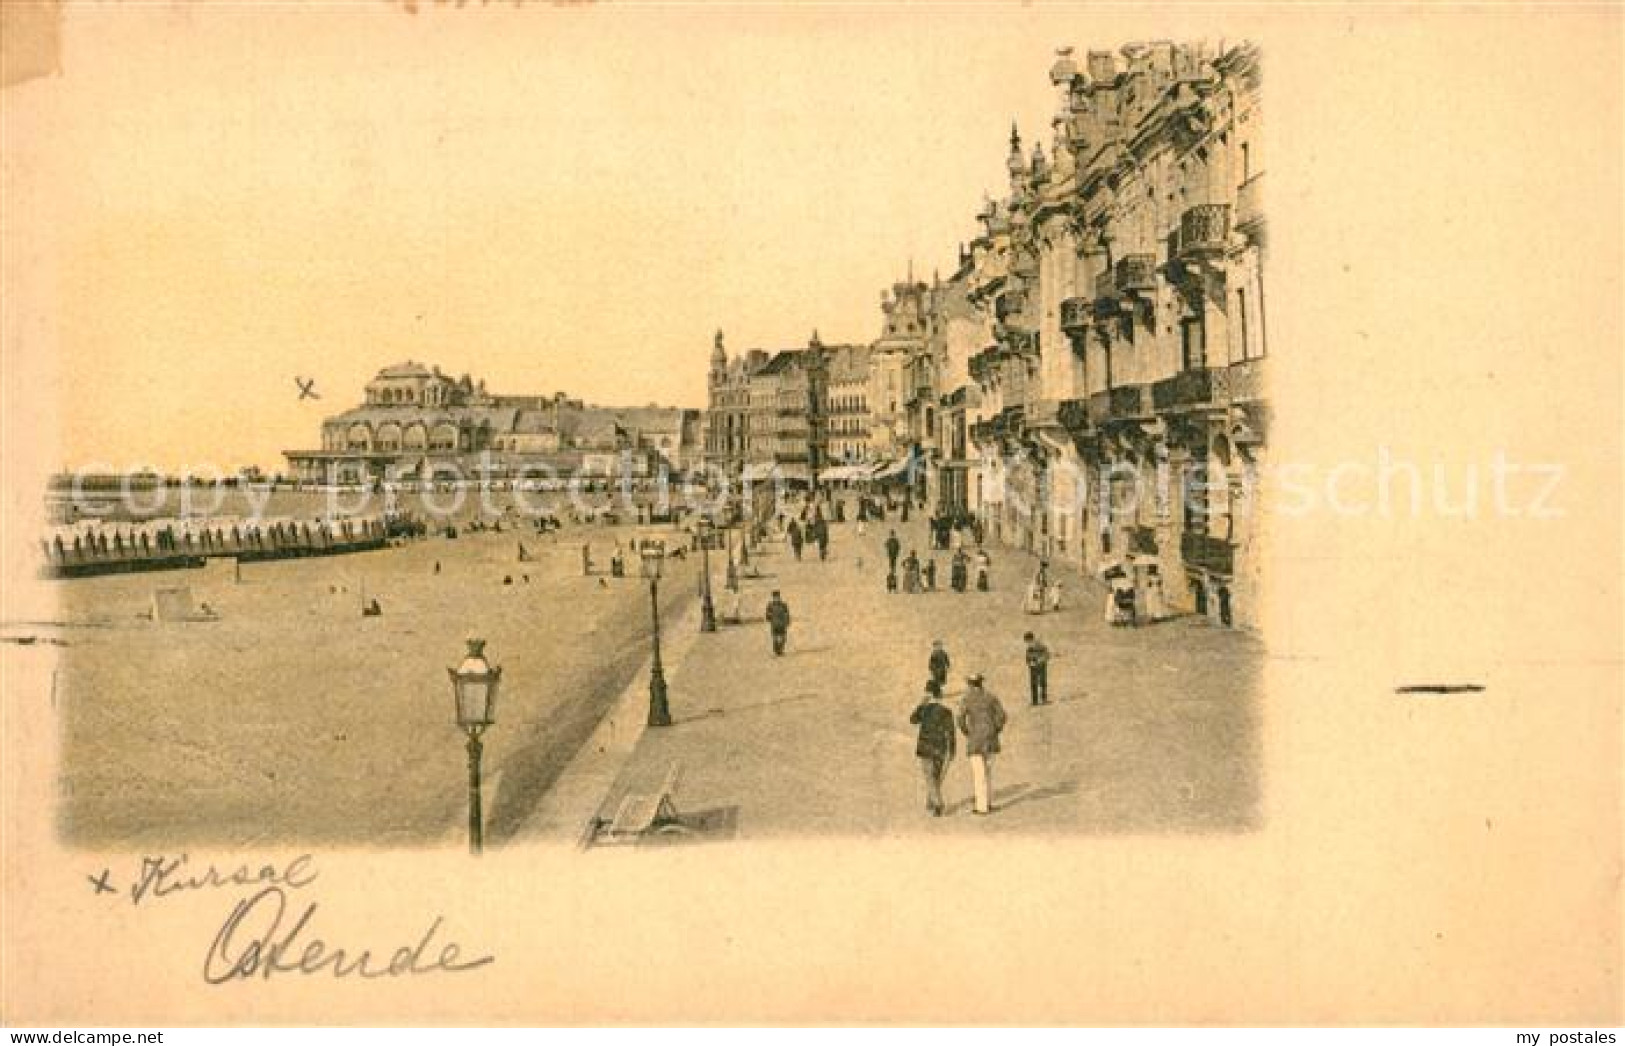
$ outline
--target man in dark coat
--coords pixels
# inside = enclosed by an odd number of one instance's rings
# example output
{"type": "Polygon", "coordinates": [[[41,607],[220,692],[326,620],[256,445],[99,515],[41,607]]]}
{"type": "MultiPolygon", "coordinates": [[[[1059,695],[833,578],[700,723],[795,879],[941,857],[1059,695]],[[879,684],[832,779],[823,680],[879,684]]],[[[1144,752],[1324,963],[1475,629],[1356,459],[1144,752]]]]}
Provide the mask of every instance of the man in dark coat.
{"type": "Polygon", "coordinates": [[[950,658],[945,649],[941,640],[934,640],[928,660],[928,669],[931,680],[935,683],[939,689],[944,685],[951,666],[950,658]]]}
{"type": "Polygon", "coordinates": [[[1031,704],[1035,706],[1049,703],[1047,681],[1047,668],[1050,656],[1047,647],[1030,631],[1023,635],[1026,644],[1025,658],[1029,674],[1031,704]]]}
{"type": "Polygon", "coordinates": [[[916,754],[920,762],[927,789],[926,807],[932,816],[941,816],[945,809],[941,789],[948,765],[956,753],[957,745],[953,713],[941,703],[941,689],[928,686],[920,704],[912,712],[910,722],[919,726],[916,754]]]}
{"type": "Polygon", "coordinates": [[[889,572],[896,573],[897,561],[901,551],[901,543],[896,534],[892,529],[884,545],[889,565],[889,572]]]}
{"type": "Polygon", "coordinates": [[[787,529],[788,538],[794,555],[797,560],[801,558],[803,543],[803,534],[800,524],[793,518],[789,523],[787,529]]]}
{"type": "Polygon", "coordinates": [[[766,610],[765,616],[770,628],[774,656],[781,656],[784,652],[791,620],[790,612],[779,591],[774,590],[766,610]]]}
{"type": "Polygon", "coordinates": [[[962,703],[957,725],[966,736],[966,751],[973,775],[974,814],[991,814],[993,793],[992,766],[994,758],[1000,751],[1000,734],[1006,723],[1006,714],[997,697],[983,689],[983,678],[979,673],[966,677],[969,688],[962,703]]]}

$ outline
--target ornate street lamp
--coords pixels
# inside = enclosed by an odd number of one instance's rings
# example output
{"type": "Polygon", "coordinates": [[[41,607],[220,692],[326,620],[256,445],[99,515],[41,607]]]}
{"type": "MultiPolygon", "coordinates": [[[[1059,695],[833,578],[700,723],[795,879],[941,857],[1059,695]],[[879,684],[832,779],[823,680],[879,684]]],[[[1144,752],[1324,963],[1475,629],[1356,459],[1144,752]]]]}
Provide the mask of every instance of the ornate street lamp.
{"type": "Polygon", "coordinates": [[[711,577],[709,567],[709,552],[713,542],[714,528],[712,522],[707,517],[697,521],[697,529],[702,555],[702,592],[700,632],[715,632],[717,628],[712,594],[711,577]]]}
{"type": "Polygon", "coordinates": [[[650,580],[653,654],[649,685],[649,710],[647,724],[652,727],[663,727],[671,724],[667,695],[667,690],[661,658],[659,604],[658,588],[665,551],[664,542],[658,539],[646,539],[639,548],[645,571],[650,580]]]}
{"type": "Polygon", "coordinates": [[[481,810],[481,778],[482,734],[494,721],[495,705],[501,677],[501,668],[491,666],[484,657],[485,640],[470,637],[466,657],[456,669],[448,669],[453,688],[457,723],[466,735],[469,771],[469,834],[471,854],[479,855],[483,848],[483,820],[481,810]]]}

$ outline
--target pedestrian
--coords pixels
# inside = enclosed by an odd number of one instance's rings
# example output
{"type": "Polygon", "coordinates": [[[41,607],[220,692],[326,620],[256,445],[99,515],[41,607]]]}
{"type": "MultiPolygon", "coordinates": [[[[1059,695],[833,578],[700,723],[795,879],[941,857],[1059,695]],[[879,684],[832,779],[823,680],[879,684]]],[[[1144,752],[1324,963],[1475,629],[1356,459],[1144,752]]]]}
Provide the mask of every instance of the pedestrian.
{"type": "Polygon", "coordinates": [[[799,562],[801,558],[803,543],[803,534],[800,524],[792,518],[787,526],[787,535],[795,557],[799,562]]]}
{"type": "Polygon", "coordinates": [[[976,555],[977,572],[976,577],[976,586],[978,591],[985,592],[990,591],[989,574],[991,563],[990,557],[985,550],[979,548],[976,555]]]}
{"type": "Polygon", "coordinates": [[[957,750],[957,743],[953,713],[941,703],[941,688],[928,685],[924,696],[910,716],[910,722],[919,726],[916,750],[926,785],[926,807],[931,816],[942,816],[945,810],[941,788],[947,769],[957,750]]]}
{"type": "Polygon", "coordinates": [[[951,660],[943,645],[943,640],[933,640],[931,653],[928,658],[928,669],[931,681],[940,689],[944,685],[951,666],[951,660]]]}
{"type": "Polygon", "coordinates": [[[1030,584],[1024,600],[1024,609],[1027,614],[1036,615],[1043,613],[1045,600],[1045,589],[1036,577],[1030,584]]]}
{"type": "Polygon", "coordinates": [[[968,559],[962,547],[954,552],[951,561],[951,587],[957,592],[962,593],[966,591],[968,584],[968,559]]]}
{"type": "Polygon", "coordinates": [[[926,592],[935,592],[937,588],[937,569],[934,557],[928,557],[922,569],[925,588],[926,592]]]}
{"type": "Polygon", "coordinates": [[[884,544],[890,571],[895,572],[901,549],[901,543],[894,528],[890,533],[884,544]]]}
{"type": "Polygon", "coordinates": [[[1026,644],[1025,656],[1029,677],[1031,705],[1037,706],[1049,703],[1047,680],[1047,671],[1050,654],[1046,646],[1029,631],[1023,637],[1026,644]]]}
{"type": "Polygon", "coordinates": [[[1006,714],[998,698],[983,688],[983,677],[980,673],[967,676],[968,691],[962,703],[958,719],[960,729],[966,737],[966,753],[971,766],[973,781],[973,813],[984,815],[992,812],[993,781],[992,777],[994,757],[1000,752],[1000,734],[1006,722],[1006,714]]]}
{"type": "Polygon", "coordinates": [[[905,594],[919,594],[921,590],[921,580],[920,563],[916,552],[911,549],[904,562],[903,581],[905,594]]]}
{"type": "Polygon", "coordinates": [[[827,522],[821,518],[816,521],[816,542],[818,546],[820,561],[827,561],[829,535],[827,522]]]}
{"type": "Polygon", "coordinates": [[[778,590],[773,590],[765,615],[770,627],[774,656],[783,656],[791,620],[790,610],[778,590]]]}

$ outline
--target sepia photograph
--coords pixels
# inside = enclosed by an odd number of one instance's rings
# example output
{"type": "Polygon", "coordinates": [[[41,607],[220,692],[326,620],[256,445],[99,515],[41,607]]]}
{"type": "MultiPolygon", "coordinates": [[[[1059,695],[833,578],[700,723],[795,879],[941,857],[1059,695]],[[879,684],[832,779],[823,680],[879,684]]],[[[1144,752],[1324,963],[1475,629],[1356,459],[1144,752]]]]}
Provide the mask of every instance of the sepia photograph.
{"type": "Polygon", "coordinates": [[[67,1025],[458,1024],[1616,1025],[1620,1018],[1620,119],[1621,10],[1565,5],[1536,31],[1532,15],[1212,11],[1158,14],[1068,5],[604,5],[388,0],[295,4],[22,0],[4,8],[4,711],[5,941],[7,1020],[67,1025]],[[1545,254],[1516,264],[1502,248],[1537,231],[1534,251],[1565,250],[1587,292],[1565,295],[1545,254]],[[1535,134],[1565,187],[1540,190],[1504,147],[1535,134]],[[941,979],[945,1002],[903,1001],[913,973],[941,979]],[[1520,956],[1546,973],[1509,992],[1520,956]],[[627,1002],[629,964],[656,961],[627,1002]]]}

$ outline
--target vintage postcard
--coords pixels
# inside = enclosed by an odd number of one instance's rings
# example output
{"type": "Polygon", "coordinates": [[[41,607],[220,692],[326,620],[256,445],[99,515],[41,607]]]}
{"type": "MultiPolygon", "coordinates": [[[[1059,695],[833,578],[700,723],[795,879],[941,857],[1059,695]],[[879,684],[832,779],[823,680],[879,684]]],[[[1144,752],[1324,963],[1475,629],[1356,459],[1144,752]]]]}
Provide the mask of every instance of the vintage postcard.
{"type": "Polygon", "coordinates": [[[3,1021],[21,1025],[793,1023],[1610,1026],[1621,1021],[1622,9],[1004,5],[587,5],[367,0],[339,4],[10,2],[4,3],[3,258],[3,1021]]]}

